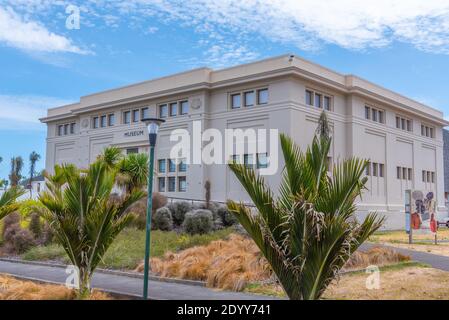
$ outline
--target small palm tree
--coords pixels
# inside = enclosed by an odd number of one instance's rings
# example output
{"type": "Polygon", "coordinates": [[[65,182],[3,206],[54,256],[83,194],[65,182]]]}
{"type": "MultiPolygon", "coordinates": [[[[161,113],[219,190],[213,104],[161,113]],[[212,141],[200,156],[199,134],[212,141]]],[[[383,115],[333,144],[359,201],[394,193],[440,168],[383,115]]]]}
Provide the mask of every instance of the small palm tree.
{"type": "Polygon", "coordinates": [[[32,185],[33,179],[36,172],[36,163],[40,160],[41,156],[34,151],[30,154],[29,160],[30,162],[30,196],[32,199],[32,189],[33,191],[32,185]]]}
{"type": "Polygon", "coordinates": [[[13,157],[11,160],[11,171],[9,176],[10,182],[11,187],[15,187],[19,185],[20,180],[22,179],[22,175],[21,175],[24,163],[22,157],[18,156],[20,157],[13,157]]]}
{"type": "Polygon", "coordinates": [[[125,189],[127,193],[129,193],[135,190],[142,190],[146,186],[148,181],[149,167],[149,158],[147,154],[130,154],[119,162],[117,166],[119,172],[117,181],[118,185],[119,185],[125,189]]]}
{"type": "Polygon", "coordinates": [[[23,195],[25,192],[22,188],[14,187],[7,190],[1,195],[0,200],[0,220],[7,216],[9,214],[15,211],[19,208],[19,204],[16,201],[19,197],[23,195]]]}
{"type": "Polygon", "coordinates": [[[116,147],[109,147],[104,149],[103,153],[99,156],[97,160],[100,161],[104,162],[106,164],[108,168],[113,169],[117,168],[118,165],[123,158],[123,154],[121,149],[116,147]]]}
{"type": "Polygon", "coordinates": [[[89,295],[91,278],[94,271],[109,247],[117,236],[132,220],[132,213],[125,213],[128,208],[143,197],[145,193],[138,191],[133,191],[117,201],[109,201],[116,178],[116,170],[110,170],[104,163],[97,161],[86,170],[81,171],[71,166],[62,166],[54,169],[58,176],[49,176],[46,190],[40,196],[39,200],[44,208],[35,208],[49,223],[54,232],[56,240],[64,249],[73,265],[79,268],[79,287],[78,296],[83,299],[89,295]]]}
{"type": "Polygon", "coordinates": [[[332,174],[327,173],[327,157],[331,142],[329,135],[316,135],[311,145],[304,154],[289,137],[281,134],[281,145],[285,161],[285,167],[278,198],[276,198],[263,179],[252,170],[244,165],[230,164],[230,168],[244,187],[257,208],[257,213],[249,207],[229,200],[228,207],[235,214],[242,225],[251,236],[271,266],[279,281],[290,299],[319,299],[329,284],[336,276],[355,250],[374,232],[382,225],[384,219],[375,214],[369,214],[362,223],[358,223],[355,216],[356,207],[355,201],[364,188],[367,178],[362,176],[368,161],[355,158],[349,159],[333,166],[332,174]]]}

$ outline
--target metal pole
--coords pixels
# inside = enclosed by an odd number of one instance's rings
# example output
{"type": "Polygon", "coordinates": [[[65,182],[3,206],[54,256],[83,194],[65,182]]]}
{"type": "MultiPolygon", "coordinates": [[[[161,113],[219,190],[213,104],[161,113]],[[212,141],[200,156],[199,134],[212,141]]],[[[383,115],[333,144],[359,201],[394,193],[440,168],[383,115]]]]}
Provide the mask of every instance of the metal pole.
{"type": "Polygon", "coordinates": [[[153,178],[154,162],[154,146],[150,146],[149,172],[148,177],[148,186],[147,205],[146,228],[145,256],[144,265],[144,282],[143,295],[143,299],[147,300],[148,296],[148,282],[150,263],[150,239],[151,227],[152,205],[153,178]]]}

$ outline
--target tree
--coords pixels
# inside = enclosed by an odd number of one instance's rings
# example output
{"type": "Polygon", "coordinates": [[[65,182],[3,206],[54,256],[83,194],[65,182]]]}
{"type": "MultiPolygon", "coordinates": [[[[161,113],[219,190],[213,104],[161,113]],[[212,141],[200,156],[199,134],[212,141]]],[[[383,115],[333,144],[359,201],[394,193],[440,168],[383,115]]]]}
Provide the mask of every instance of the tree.
{"type": "Polygon", "coordinates": [[[0,220],[7,216],[9,214],[15,211],[19,208],[19,204],[15,201],[25,193],[23,189],[18,187],[14,187],[7,190],[1,195],[0,200],[0,220]]]}
{"type": "Polygon", "coordinates": [[[107,166],[108,168],[113,169],[117,169],[118,165],[123,158],[123,154],[121,149],[116,147],[109,147],[104,149],[102,154],[99,156],[97,160],[100,161],[104,162],[107,166]]]}
{"type": "Polygon", "coordinates": [[[36,163],[40,160],[41,156],[34,151],[30,154],[29,161],[30,159],[30,196],[32,199],[32,184],[35,173],[36,167],[36,163]]]}
{"type": "Polygon", "coordinates": [[[132,213],[126,213],[127,209],[146,194],[140,191],[133,191],[114,201],[109,201],[115,183],[116,171],[109,169],[102,161],[96,161],[86,170],[79,170],[71,166],[61,166],[54,170],[58,176],[50,176],[46,183],[47,188],[40,196],[39,200],[43,207],[37,207],[36,211],[50,224],[56,240],[64,249],[72,264],[78,268],[79,289],[78,298],[86,298],[90,293],[90,284],[92,275],[98,264],[111,244],[117,236],[132,220],[132,213]],[[59,186],[64,183],[63,188],[59,186]]]}
{"type": "Polygon", "coordinates": [[[23,161],[22,157],[18,156],[20,157],[13,157],[11,160],[11,171],[9,176],[10,182],[11,187],[15,187],[19,185],[19,183],[22,178],[21,171],[22,173],[23,165],[23,161]]]}
{"type": "Polygon", "coordinates": [[[332,174],[327,173],[327,157],[331,142],[330,136],[317,134],[304,154],[287,135],[281,135],[281,145],[285,163],[279,194],[276,198],[262,177],[257,175],[255,170],[232,162],[229,166],[246,190],[258,210],[256,214],[250,207],[228,200],[228,207],[236,216],[241,224],[251,236],[267,260],[290,299],[319,299],[329,284],[336,276],[355,250],[374,232],[382,225],[384,219],[371,212],[361,223],[357,222],[355,201],[365,187],[367,178],[362,176],[368,161],[355,158],[351,158],[333,166],[332,174]]]}
{"type": "Polygon", "coordinates": [[[130,154],[122,159],[117,165],[119,173],[118,175],[117,184],[124,188],[128,194],[129,193],[135,190],[142,190],[147,185],[148,181],[149,167],[149,158],[147,154],[130,154]]]}

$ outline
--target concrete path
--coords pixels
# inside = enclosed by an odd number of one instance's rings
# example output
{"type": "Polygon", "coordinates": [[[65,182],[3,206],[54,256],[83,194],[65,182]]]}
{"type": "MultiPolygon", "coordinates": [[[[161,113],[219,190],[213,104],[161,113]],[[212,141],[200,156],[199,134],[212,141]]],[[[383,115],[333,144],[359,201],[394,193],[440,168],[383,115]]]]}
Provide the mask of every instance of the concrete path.
{"type": "MultiPolygon", "coordinates": [[[[233,292],[213,290],[205,287],[182,284],[157,281],[149,281],[149,298],[155,300],[270,300],[270,297],[233,292]]],[[[13,262],[0,261],[0,273],[8,274],[27,279],[47,282],[64,284],[68,275],[65,272],[65,268],[37,265],[33,265],[21,263],[13,262]]],[[[92,286],[109,292],[138,297],[142,295],[143,280],[138,278],[97,272],[93,275],[92,286]]]]}
{"type": "Polygon", "coordinates": [[[373,247],[377,246],[381,246],[393,249],[398,252],[402,254],[410,256],[411,260],[420,262],[428,264],[435,268],[446,271],[449,271],[449,257],[434,254],[423,252],[391,246],[381,244],[371,243],[365,243],[361,245],[360,250],[366,250],[373,247]]]}

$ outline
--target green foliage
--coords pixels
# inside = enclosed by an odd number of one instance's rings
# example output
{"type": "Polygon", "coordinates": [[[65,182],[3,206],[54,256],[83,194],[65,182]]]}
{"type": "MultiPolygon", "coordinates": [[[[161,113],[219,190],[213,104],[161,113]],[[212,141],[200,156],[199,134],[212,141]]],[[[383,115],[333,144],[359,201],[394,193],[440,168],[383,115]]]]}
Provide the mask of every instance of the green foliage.
{"type": "Polygon", "coordinates": [[[11,160],[11,169],[9,177],[11,187],[16,187],[20,184],[19,183],[22,178],[22,171],[24,164],[22,157],[18,156],[20,157],[13,157],[11,160]]]}
{"type": "Polygon", "coordinates": [[[99,156],[97,160],[103,162],[108,168],[113,170],[117,168],[118,165],[123,158],[123,154],[121,149],[116,147],[109,147],[104,149],[103,153],[99,156]]]}
{"type": "Polygon", "coordinates": [[[89,294],[91,277],[95,269],[116,237],[132,221],[132,215],[125,212],[129,207],[144,196],[144,192],[134,191],[129,193],[123,199],[116,201],[110,201],[111,194],[115,183],[116,173],[101,162],[96,162],[83,172],[72,167],[62,166],[57,177],[52,177],[48,180],[46,191],[41,194],[39,200],[45,208],[36,208],[37,212],[49,223],[53,230],[55,239],[65,250],[72,264],[79,268],[79,280],[80,286],[79,297],[83,297],[89,294]],[[64,189],[58,185],[65,180],[64,189]]]}
{"type": "Polygon", "coordinates": [[[17,211],[21,214],[20,215],[23,219],[27,219],[30,218],[33,213],[35,213],[36,207],[38,207],[43,208],[42,204],[37,200],[30,199],[26,199],[19,202],[19,207],[17,211]]]}
{"type": "Polygon", "coordinates": [[[173,221],[171,211],[166,207],[164,207],[157,210],[154,216],[154,225],[155,229],[161,230],[164,231],[171,231],[173,228],[173,221]]]}
{"type": "Polygon", "coordinates": [[[228,210],[227,206],[223,205],[225,206],[222,206],[218,207],[217,212],[217,214],[220,218],[222,222],[225,227],[231,226],[236,224],[238,221],[235,215],[228,210]]]}
{"type": "Polygon", "coordinates": [[[42,225],[40,216],[36,213],[32,213],[30,219],[30,223],[28,228],[33,235],[35,239],[39,239],[42,235],[42,225]]]}
{"type": "Polygon", "coordinates": [[[208,233],[212,231],[214,227],[214,221],[212,212],[209,210],[197,209],[199,210],[192,211],[187,213],[184,220],[183,227],[184,231],[191,235],[196,234],[204,234],[208,233]]]}
{"type": "Polygon", "coordinates": [[[147,154],[131,154],[124,158],[117,164],[118,168],[119,174],[117,181],[120,186],[124,187],[127,192],[129,193],[136,190],[142,190],[146,186],[148,182],[149,164],[149,158],[147,154]]]}
{"type": "Polygon", "coordinates": [[[358,223],[355,215],[356,209],[355,201],[365,187],[366,177],[361,178],[368,161],[355,158],[348,159],[333,167],[332,175],[328,174],[326,161],[332,139],[325,136],[316,136],[304,154],[288,136],[281,135],[281,145],[285,161],[285,167],[279,192],[280,196],[276,198],[262,177],[251,169],[239,164],[230,164],[231,169],[244,187],[257,208],[257,213],[251,208],[233,201],[228,201],[228,207],[236,216],[244,228],[251,236],[269,263],[290,299],[319,299],[326,288],[335,277],[350,257],[364,241],[382,225],[383,219],[376,214],[368,214],[362,223],[358,223]]]}
{"type": "Polygon", "coordinates": [[[25,192],[22,188],[16,187],[12,187],[4,192],[1,196],[0,199],[0,220],[7,216],[9,214],[19,209],[20,205],[17,203],[17,199],[24,194],[25,194],[25,192]]]}
{"type": "Polygon", "coordinates": [[[192,210],[192,206],[189,202],[185,201],[177,201],[179,202],[174,202],[172,203],[168,206],[172,213],[173,221],[173,223],[177,226],[181,226],[184,221],[186,213],[192,210]]]}

